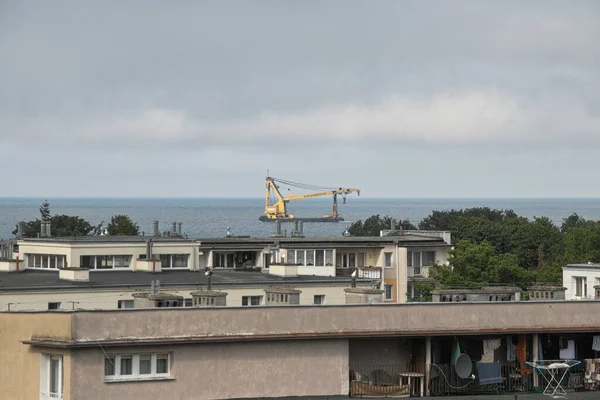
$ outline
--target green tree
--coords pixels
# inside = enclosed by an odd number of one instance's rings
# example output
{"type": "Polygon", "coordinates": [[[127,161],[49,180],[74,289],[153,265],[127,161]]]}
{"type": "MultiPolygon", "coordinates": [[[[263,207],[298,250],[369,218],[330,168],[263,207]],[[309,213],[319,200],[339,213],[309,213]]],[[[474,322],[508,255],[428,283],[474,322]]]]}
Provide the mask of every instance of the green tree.
{"type": "MultiPolygon", "coordinates": [[[[389,216],[382,217],[379,215],[374,215],[362,221],[362,220],[354,222],[348,229],[351,236],[379,236],[381,231],[390,229],[391,225],[391,217],[389,216]]],[[[397,229],[410,230],[417,229],[408,219],[403,220],[399,219],[396,223],[397,229]]]]}
{"type": "Polygon", "coordinates": [[[129,216],[125,215],[116,215],[112,216],[107,228],[109,235],[118,236],[116,235],[128,236],[132,236],[139,235],[139,227],[136,223],[131,220],[129,216]]]}
{"type": "Polygon", "coordinates": [[[584,221],[575,226],[570,228],[565,232],[563,241],[564,245],[563,260],[563,264],[572,263],[600,262],[600,222],[592,221],[584,221]]]}
{"type": "Polygon", "coordinates": [[[575,213],[573,213],[568,217],[563,219],[563,222],[561,226],[561,232],[565,232],[571,228],[573,228],[582,224],[586,222],[586,220],[575,213]]]}
{"type": "Polygon", "coordinates": [[[94,229],[89,222],[77,216],[59,215],[55,215],[51,220],[51,236],[54,237],[81,236],[87,236],[94,229]]]}
{"type": "Polygon", "coordinates": [[[41,216],[41,220],[44,221],[49,221],[51,218],[50,205],[47,199],[41,204],[41,205],[39,209],[41,216]]]}

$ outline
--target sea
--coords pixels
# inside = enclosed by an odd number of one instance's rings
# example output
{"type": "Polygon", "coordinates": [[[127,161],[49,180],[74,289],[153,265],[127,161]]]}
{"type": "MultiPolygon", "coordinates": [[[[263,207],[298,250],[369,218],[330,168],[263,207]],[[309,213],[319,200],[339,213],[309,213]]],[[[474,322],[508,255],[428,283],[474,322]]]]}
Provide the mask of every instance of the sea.
{"type": "MultiPolygon", "coordinates": [[[[95,226],[103,222],[105,228],[112,215],[126,214],[137,223],[144,234],[151,234],[154,220],[158,220],[161,232],[170,230],[173,222],[182,222],[182,233],[191,238],[207,238],[224,237],[229,233],[237,236],[268,237],[275,233],[275,223],[258,221],[264,210],[264,199],[260,198],[66,198],[49,198],[51,213],[78,216],[88,221],[95,226]]],[[[337,223],[304,223],[304,235],[312,237],[340,237],[352,222],[367,218],[372,215],[390,216],[399,220],[407,219],[415,225],[434,210],[460,209],[485,206],[497,209],[513,209],[518,215],[530,218],[546,216],[559,226],[563,219],[574,213],[591,220],[600,220],[600,199],[593,198],[579,199],[572,198],[564,199],[551,198],[519,199],[504,198],[500,199],[463,199],[423,198],[372,199],[363,197],[351,197],[345,205],[340,202],[339,209],[345,221],[337,223]]],[[[18,221],[29,221],[40,217],[39,207],[45,198],[0,198],[0,239],[10,239],[18,221]]],[[[331,201],[326,199],[308,199],[289,203],[288,211],[299,217],[315,217],[331,212],[331,201]]],[[[284,223],[281,228],[290,234],[294,226],[290,223],[284,223]]]]}

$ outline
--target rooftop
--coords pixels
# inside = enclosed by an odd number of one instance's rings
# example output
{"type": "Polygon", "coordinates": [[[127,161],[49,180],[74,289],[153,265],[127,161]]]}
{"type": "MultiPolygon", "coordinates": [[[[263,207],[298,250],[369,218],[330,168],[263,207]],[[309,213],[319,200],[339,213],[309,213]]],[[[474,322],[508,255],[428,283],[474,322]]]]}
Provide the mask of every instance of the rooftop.
{"type": "Polygon", "coordinates": [[[266,237],[262,238],[252,237],[195,238],[183,238],[144,236],[86,236],[42,238],[25,238],[20,240],[26,243],[63,243],[67,244],[88,243],[143,243],[150,240],[155,243],[199,243],[203,246],[220,245],[274,245],[278,243],[282,245],[323,244],[374,245],[382,245],[396,242],[401,244],[425,246],[431,245],[438,246],[448,246],[441,238],[415,235],[404,235],[400,236],[378,237],[266,237]]]}
{"type": "MultiPolygon", "coordinates": [[[[154,274],[150,272],[116,271],[90,271],[89,282],[79,282],[59,280],[59,270],[51,271],[26,270],[22,272],[0,272],[0,293],[9,291],[24,290],[46,290],[57,289],[66,290],[112,288],[148,288],[153,280],[159,280],[162,287],[199,287],[208,285],[207,277],[203,271],[190,271],[186,270],[164,271],[154,274]]],[[[259,286],[288,286],[346,284],[350,287],[351,277],[334,277],[312,276],[283,277],[256,272],[220,270],[216,269],[212,277],[212,287],[259,286]]],[[[372,279],[358,279],[357,282],[372,283],[372,279]]]]}
{"type": "Polygon", "coordinates": [[[600,268],[600,263],[595,263],[589,262],[587,263],[574,263],[565,265],[563,268],[583,269],[596,269],[600,268]]]}

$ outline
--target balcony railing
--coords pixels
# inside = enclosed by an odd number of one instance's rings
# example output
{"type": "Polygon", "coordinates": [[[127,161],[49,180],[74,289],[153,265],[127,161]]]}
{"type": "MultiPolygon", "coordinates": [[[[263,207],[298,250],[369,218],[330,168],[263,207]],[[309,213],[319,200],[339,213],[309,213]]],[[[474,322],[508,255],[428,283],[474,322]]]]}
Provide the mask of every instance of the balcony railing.
{"type": "Polygon", "coordinates": [[[358,278],[375,279],[382,279],[382,268],[380,267],[359,267],[359,271],[358,278]]]}

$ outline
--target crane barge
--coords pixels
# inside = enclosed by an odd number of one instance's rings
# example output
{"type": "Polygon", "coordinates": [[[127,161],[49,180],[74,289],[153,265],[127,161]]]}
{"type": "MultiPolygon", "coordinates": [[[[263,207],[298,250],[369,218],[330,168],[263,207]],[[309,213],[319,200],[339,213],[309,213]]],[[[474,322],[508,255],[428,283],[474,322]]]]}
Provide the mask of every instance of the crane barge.
{"type": "Polygon", "coordinates": [[[278,221],[285,222],[301,221],[310,222],[340,222],[345,219],[338,213],[338,196],[339,194],[342,198],[345,205],[347,195],[353,193],[360,195],[360,189],[354,188],[331,188],[299,183],[271,177],[267,176],[266,181],[265,214],[258,219],[263,222],[274,222],[278,221]],[[331,214],[325,214],[320,217],[301,218],[287,212],[287,204],[292,201],[318,197],[332,196],[333,200],[333,206],[331,214]],[[278,183],[283,184],[302,189],[316,191],[307,194],[297,195],[288,187],[289,196],[285,197],[280,192],[278,183]]]}

